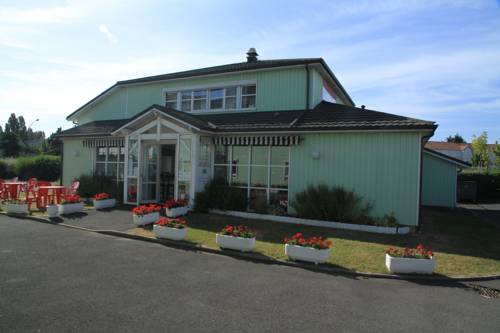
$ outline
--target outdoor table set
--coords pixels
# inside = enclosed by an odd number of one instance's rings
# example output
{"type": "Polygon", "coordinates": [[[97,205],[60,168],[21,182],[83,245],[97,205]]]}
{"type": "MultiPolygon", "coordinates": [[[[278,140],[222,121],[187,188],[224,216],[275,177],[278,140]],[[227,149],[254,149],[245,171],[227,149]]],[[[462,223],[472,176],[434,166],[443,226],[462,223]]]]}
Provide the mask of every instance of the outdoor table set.
{"type": "Polygon", "coordinates": [[[53,185],[47,181],[40,181],[33,179],[26,181],[6,181],[0,180],[0,196],[3,201],[12,201],[16,200],[20,201],[24,201],[30,206],[34,201],[39,209],[49,204],[60,204],[64,196],[71,189],[67,189],[65,186],[53,185]]]}

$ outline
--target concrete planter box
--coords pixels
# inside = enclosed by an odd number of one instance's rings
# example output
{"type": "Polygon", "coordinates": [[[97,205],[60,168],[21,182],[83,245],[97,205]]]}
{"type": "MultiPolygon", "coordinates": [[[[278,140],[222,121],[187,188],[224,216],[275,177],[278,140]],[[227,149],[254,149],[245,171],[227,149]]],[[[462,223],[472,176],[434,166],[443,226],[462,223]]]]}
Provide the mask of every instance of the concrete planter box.
{"type": "Polygon", "coordinates": [[[254,249],[255,245],[255,237],[251,238],[234,237],[232,236],[216,234],[216,242],[221,248],[226,249],[231,249],[240,251],[245,252],[250,252],[254,249]]]}
{"type": "Polygon", "coordinates": [[[165,208],[165,212],[167,217],[174,218],[180,216],[186,215],[188,211],[188,207],[186,206],[182,206],[184,207],[180,207],[169,209],[170,208],[165,208]]]}
{"type": "Polygon", "coordinates": [[[6,212],[9,214],[27,214],[29,213],[28,209],[28,205],[24,203],[7,203],[6,208],[6,212]]]}
{"type": "Polygon", "coordinates": [[[112,198],[112,199],[97,200],[93,200],[93,205],[96,210],[110,208],[114,207],[116,204],[116,199],[112,198]]]}
{"type": "Polygon", "coordinates": [[[386,266],[389,271],[393,273],[400,274],[433,274],[435,267],[435,258],[427,259],[404,258],[400,257],[393,257],[387,254],[386,255],[386,266]]]}
{"type": "Polygon", "coordinates": [[[187,234],[187,228],[177,229],[179,228],[172,228],[158,225],[154,225],[153,228],[154,233],[156,238],[163,238],[173,240],[184,240],[187,234]]]}
{"type": "Polygon", "coordinates": [[[285,244],[285,253],[289,258],[293,260],[297,260],[309,262],[316,264],[324,263],[328,261],[329,255],[329,249],[316,249],[311,247],[299,246],[295,245],[285,244]]]}
{"type": "Polygon", "coordinates": [[[58,205],[47,205],[46,208],[46,212],[49,218],[53,218],[58,216],[59,208],[58,210],[58,205]]]}
{"type": "Polygon", "coordinates": [[[340,229],[355,230],[375,233],[388,234],[406,234],[410,232],[410,228],[406,226],[389,227],[354,224],[320,220],[306,219],[288,216],[282,216],[263,214],[243,212],[241,211],[233,211],[211,210],[212,213],[239,217],[251,219],[266,220],[284,223],[315,226],[340,229]]]}
{"type": "Polygon", "coordinates": [[[78,202],[80,203],[59,204],[58,207],[59,215],[68,214],[70,214],[82,211],[84,207],[84,203],[82,202],[78,202]]]}
{"type": "Polygon", "coordinates": [[[139,226],[146,225],[156,222],[159,218],[159,212],[154,212],[152,213],[151,213],[143,215],[133,215],[133,222],[134,224],[139,226]]]}

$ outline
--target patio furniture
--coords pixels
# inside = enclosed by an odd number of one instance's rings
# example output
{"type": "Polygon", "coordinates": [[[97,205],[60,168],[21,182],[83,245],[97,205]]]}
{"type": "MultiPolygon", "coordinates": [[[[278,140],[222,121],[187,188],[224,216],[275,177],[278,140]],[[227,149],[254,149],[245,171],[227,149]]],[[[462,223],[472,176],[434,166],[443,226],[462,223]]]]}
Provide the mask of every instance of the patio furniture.
{"type": "Polygon", "coordinates": [[[64,186],[56,185],[51,185],[49,186],[39,186],[38,189],[38,196],[41,203],[43,200],[43,207],[47,205],[50,201],[50,199],[54,199],[54,197],[57,204],[61,203],[61,198],[64,196],[66,189],[64,186]]]}
{"type": "Polygon", "coordinates": [[[68,192],[70,192],[66,194],[76,194],[77,191],[79,187],[80,183],[78,180],[76,180],[72,182],[68,192]]]}
{"type": "Polygon", "coordinates": [[[5,182],[2,184],[3,188],[3,190],[7,196],[7,197],[4,199],[15,200],[19,199],[19,195],[24,189],[27,183],[25,182],[20,182],[8,181],[10,182],[5,182]]]}

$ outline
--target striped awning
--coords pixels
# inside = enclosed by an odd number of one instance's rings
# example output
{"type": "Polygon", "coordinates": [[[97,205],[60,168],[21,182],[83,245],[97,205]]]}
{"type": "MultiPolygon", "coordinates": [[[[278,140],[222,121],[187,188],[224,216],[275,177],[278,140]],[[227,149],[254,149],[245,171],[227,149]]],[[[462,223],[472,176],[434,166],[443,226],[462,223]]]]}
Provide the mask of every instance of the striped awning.
{"type": "Polygon", "coordinates": [[[84,140],[83,141],[83,146],[86,147],[92,148],[97,147],[124,147],[124,138],[120,138],[100,137],[96,137],[92,138],[88,138],[84,140]]]}
{"type": "Polygon", "coordinates": [[[283,146],[298,145],[300,142],[300,136],[276,136],[272,135],[270,136],[224,136],[214,137],[214,144],[245,146],[251,145],[254,146],[283,146]]]}

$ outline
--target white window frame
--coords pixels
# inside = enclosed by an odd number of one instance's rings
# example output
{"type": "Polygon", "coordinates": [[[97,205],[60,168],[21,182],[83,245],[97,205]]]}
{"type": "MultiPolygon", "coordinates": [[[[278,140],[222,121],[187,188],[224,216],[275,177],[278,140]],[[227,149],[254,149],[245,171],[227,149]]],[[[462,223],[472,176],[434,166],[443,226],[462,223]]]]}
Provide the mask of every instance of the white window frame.
{"type": "Polygon", "coordinates": [[[125,157],[126,153],[125,151],[125,147],[96,147],[95,151],[94,166],[94,173],[98,172],[97,171],[97,164],[104,164],[104,175],[108,177],[108,169],[111,164],[116,164],[116,176],[113,180],[117,183],[124,182],[126,176],[125,173],[125,157]],[[123,159],[120,158],[120,150],[117,156],[117,161],[109,161],[109,148],[118,148],[119,150],[123,149],[123,159]],[[98,161],[97,158],[98,154],[98,150],[103,148],[106,149],[105,160],[103,161],[98,161]],[[121,179],[119,171],[120,169],[120,163],[123,167],[123,176],[121,179]]]}

